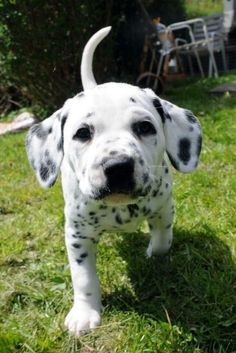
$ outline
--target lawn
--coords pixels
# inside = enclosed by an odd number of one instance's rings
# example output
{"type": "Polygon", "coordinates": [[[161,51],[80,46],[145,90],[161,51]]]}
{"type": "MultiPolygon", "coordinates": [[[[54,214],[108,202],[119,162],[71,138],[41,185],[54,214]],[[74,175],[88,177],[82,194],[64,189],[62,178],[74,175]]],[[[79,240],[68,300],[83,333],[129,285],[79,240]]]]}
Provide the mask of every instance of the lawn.
{"type": "Polygon", "coordinates": [[[222,13],[224,9],[224,1],[220,0],[185,0],[185,4],[187,16],[189,18],[199,17],[204,16],[208,16],[212,14],[218,13],[222,13]]]}
{"type": "Polygon", "coordinates": [[[0,352],[55,353],[206,353],[231,353],[236,351],[235,277],[236,181],[236,98],[230,96],[212,97],[207,93],[210,88],[221,82],[236,79],[235,75],[214,79],[189,80],[171,85],[165,93],[169,100],[194,111],[201,121],[204,135],[200,166],[193,174],[185,175],[174,171],[174,191],[176,206],[176,215],[173,246],[168,256],[149,260],[145,258],[144,253],[148,243],[147,229],[145,225],[134,234],[104,234],[98,248],[98,272],[100,276],[104,309],[102,326],[93,332],[78,339],[69,336],[63,325],[64,318],[72,304],[72,290],[63,236],[63,201],[59,181],[54,188],[45,191],[39,187],[28,163],[24,147],[25,133],[0,137],[0,168],[1,172],[0,193],[1,248],[0,301],[1,312],[0,327],[0,352]]]}

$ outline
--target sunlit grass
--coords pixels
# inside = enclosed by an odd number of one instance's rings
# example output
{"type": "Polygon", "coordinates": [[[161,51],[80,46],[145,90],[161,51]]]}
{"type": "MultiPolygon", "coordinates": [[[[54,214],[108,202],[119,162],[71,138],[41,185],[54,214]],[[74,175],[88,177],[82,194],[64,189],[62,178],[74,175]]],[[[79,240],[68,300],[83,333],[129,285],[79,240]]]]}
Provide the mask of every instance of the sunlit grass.
{"type": "Polygon", "coordinates": [[[192,18],[196,17],[207,16],[218,13],[222,13],[223,11],[223,5],[224,1],[222,0],[187,0],[185,1],[186,5],[186,11],[188,18],[192,18]]]}

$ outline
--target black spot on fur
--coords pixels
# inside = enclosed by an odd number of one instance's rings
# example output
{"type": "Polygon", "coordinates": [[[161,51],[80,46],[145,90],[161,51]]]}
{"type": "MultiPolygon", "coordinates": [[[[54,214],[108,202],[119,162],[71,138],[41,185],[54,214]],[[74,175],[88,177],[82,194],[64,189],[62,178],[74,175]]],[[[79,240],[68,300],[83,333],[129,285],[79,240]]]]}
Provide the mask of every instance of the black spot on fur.
{"type": "Polygon", "coordinates": [[[152,197],[156,197],[158,193],[158,190],[154,190],[152,194],[152,197]]]}
{"type": "Polygon", "coordinates": [[[118,224],[123,224],[123,222],[119,214],[116,214],[115,219],[118,224]]]}
{"type": "Polygon", "coordinates": [[[201,135],[199,135],[197,145],[197,156],[199,156],[201,151],[202,143],[202,139],[201,135]]]}
{"type": "Polygon", "coordinates": [[[176,167],[177,171],[179,168],[179,164],[175,159],[171,157],[171,155],[167,152],[169,158],[171,162],[175,169],[176,167]]]}
{"type": "Polygon", "coordinates": [[[40,176],[43,181],[47,181],[50,175],[49,169],[48,168],[45,164],[41,164],[39,172],[40,174],[40,176]]]}
{"type": "Polygon", "coordinates": [[[132,97],[130,97],[130,101],[131,101],[135,103],[136,103],[136,100],[132,97]]]}
{"type": "Polygon", "coordinates": [[[86,118],[89,118],[93,116],[94,115],[96,114],[93,112],[89,112],[86,116],[86,118]]]}
{"type": "MultiPolygon", "coordinates": [[[[79,235],[78,238],[83,239],[87,239],[87,237],[85,236],[79,235]]],[[[84,223],[81,222],[81,223],[84,227],[84,223]]]]}
{"type": "Polygon", "coordinates": [[[168,224],[166,227],[166,229],[170,229],[172,225],[173,224],[168,224]]]}
{"type": "Polygon", "coordinates": [[[101,205],[100,204],[99,209],[107,209],[107,206],[105,205],[101,205]]]}
{"type": "Polygon", "coordinates": [[[80,265],[83,261],[83,259],[76,259],[76,262],[80,265]]]}
{"type": "Polygon", "coordinates": [[[187,165],[191,157],[190,153],[191,143],[189,139],[187,138],[184,138],[180,139],[178,148],[179,150],[178,155],[179,159],[183,162],[184,165],[187,165]]]}
{"type": "Polygon", "coordinates": [[[34,126],[30,129],[30,133],[37,136],[40,139],[46,139],[49,133],[48,130],[44,129],[42,125],[42,123],[37,124],[33,125],[34,126]]]}
{"type": "Polygon", "coordinates": [[[144,206],[142,210],[142,211],[144,215],[148,215],[150,213],[150,209],[145,206],[144,206]]]}
{"type": "Polygon", "coordinates": [[[92,293],[86,293],[86,296],[92,296],[92,293]]]}
{"type": "Polygon", "coordinates": [[[109,154],[114,156],[115,155],[119,154],[118,153],[118,151],[110,151],[110,153],[109,154]]]}
{"type": "Polygon", "coordinates": [[[127,206],[130,216],[131,219],[133,216],[135,216],[135,211],[138,211],[139,209],[138,205],[134,204],[129,205],[127,206]]]}
{"type": "Polygon", "coordinates": [[[196,118],[192,112],[188,110],[185,110],[185,114],[188,121],[193,124],[196,123],[198,123],[196,118]]]}
{"type": "Polygon", "coordinates": [[[84,259],[85,258],[88,256],[88,253],[84,252],[86,253],[82,253],[80,256],[80,258],[84,259]]]}
{"type": "Polygon", "coordinates": [[[75,234],[72,234],[72,237],[75,238],[79,238],[79,235],[75,234]]]}
{"type": "Polygon", "coordinates": [[[102,165],[106,164],[109,160],[109,157],[105,157],[101,160],[100,164],[102,165]]]}
{"type": "Polygon", "coordinates": [[[155,108],[159,114],[161,118],[163,124],[164,124],[166,119],[166,115],[163,108],[161,103],[159,99],[157,98],[156,97],[153,101],[153,104],[155,108]]]}
{"type": "Polygon", "coordinates": [[[130,147],[137,153],[139,153],[139,151],[135,143],[134,142],[130,142],[129,144],[129,148],[130,147]]]}
{"type": "Polygon", "coordinates": [[[141,158],[139,158],[139,162],[142,167],[144,164],[144,160],[141,158]]]}
{"type": "Polygon", "coordinates": [[[51,174],[54,174],[56,171],[56,165],[52,159],[49,158],[45,160],[45,162],[49,170],[50,175],[51,174]]]}
{"type": "Polygon", "coordinates": [[[63,116],[61,120],[61,148],[63,151],[64,139],[64,128],[67,118],[67,116],[63,116]]]}
{"type": "Polygon", "coordinates": [[[72,246],[77,249],[80,249],[81,248],[81,244],[75,243],[73,243],[72,246]]]}
{"type": "Polygon", "coordinates": [[[148,174],[146,173],[144,173],[143,178],[143,180],[144,184],[148,182],[149,178],[148,174]]]}
{"type": "Polygon", "coordinates": [[[47,166],[50,167],[52,164],[53,166],[53,161],[50,159],[48,159],[45,161],[47,166]]]}

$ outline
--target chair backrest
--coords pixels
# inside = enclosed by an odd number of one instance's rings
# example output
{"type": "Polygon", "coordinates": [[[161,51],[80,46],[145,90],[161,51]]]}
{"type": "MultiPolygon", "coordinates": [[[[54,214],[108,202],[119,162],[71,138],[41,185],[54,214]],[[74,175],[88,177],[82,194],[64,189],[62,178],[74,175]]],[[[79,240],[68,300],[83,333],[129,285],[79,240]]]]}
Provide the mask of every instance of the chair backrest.
{"type": "MultiPolygon", "coordinates": [[[[221,47],[222,48],[224,36],[223,21],[223,14],[214,14],[216,15],[206,16],[208,17],[203,17],[204,23],[205,23],[208,35],[209,38],[213,38],[213,49],[218,51],[221,47]]],[[[193,25],[193,31],[194,37],[196,41],[205,39],[205,34],[203,28],[202,22],[198,22],[193,25]]]]}

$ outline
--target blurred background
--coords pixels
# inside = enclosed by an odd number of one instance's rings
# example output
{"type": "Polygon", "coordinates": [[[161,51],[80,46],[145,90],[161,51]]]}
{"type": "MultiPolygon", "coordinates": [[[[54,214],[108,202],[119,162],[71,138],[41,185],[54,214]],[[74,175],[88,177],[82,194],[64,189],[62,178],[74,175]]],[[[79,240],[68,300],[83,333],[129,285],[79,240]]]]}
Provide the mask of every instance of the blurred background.
{"type": "MultiPolygon", "coordinates": [[[[167,26],[172,23],[196,17],[208,16],[217,13],[224,13],[227,6],[235,7],[235,1],[229,0],[169,0],[165,1],[149,0],[125,0],[121,1],[107,0],[99,0],[95,2],[87,0],[76,1],[72,0],[45,1],[39,0],[0,0],[0,116],[6,115],[10,110],[20,108],[24,105],[29,105],[33,104],[47,110],[54,109],[62,105],[65,99],[73,95],[82,89],[80,77],[80,62],[83,49],[90,36],[101,28],[108,25],[112,25],[112,32],[99,47],[96,52],[94,60],[94,71],[97,81],[101,83],[108,81],[120,81],[135,83],[140,71],[143,55],[145,36],[154,35],[155,29],[152,22],[153,18],[159,18],[161,23],[167,26]]],[[[230,36],[225,36],[226,46],[230,36]]],[[[229,29],[234,33],[234,27],[229,29]]],[[[229,69],[234,69],[233,63],[229,69]]]]}

